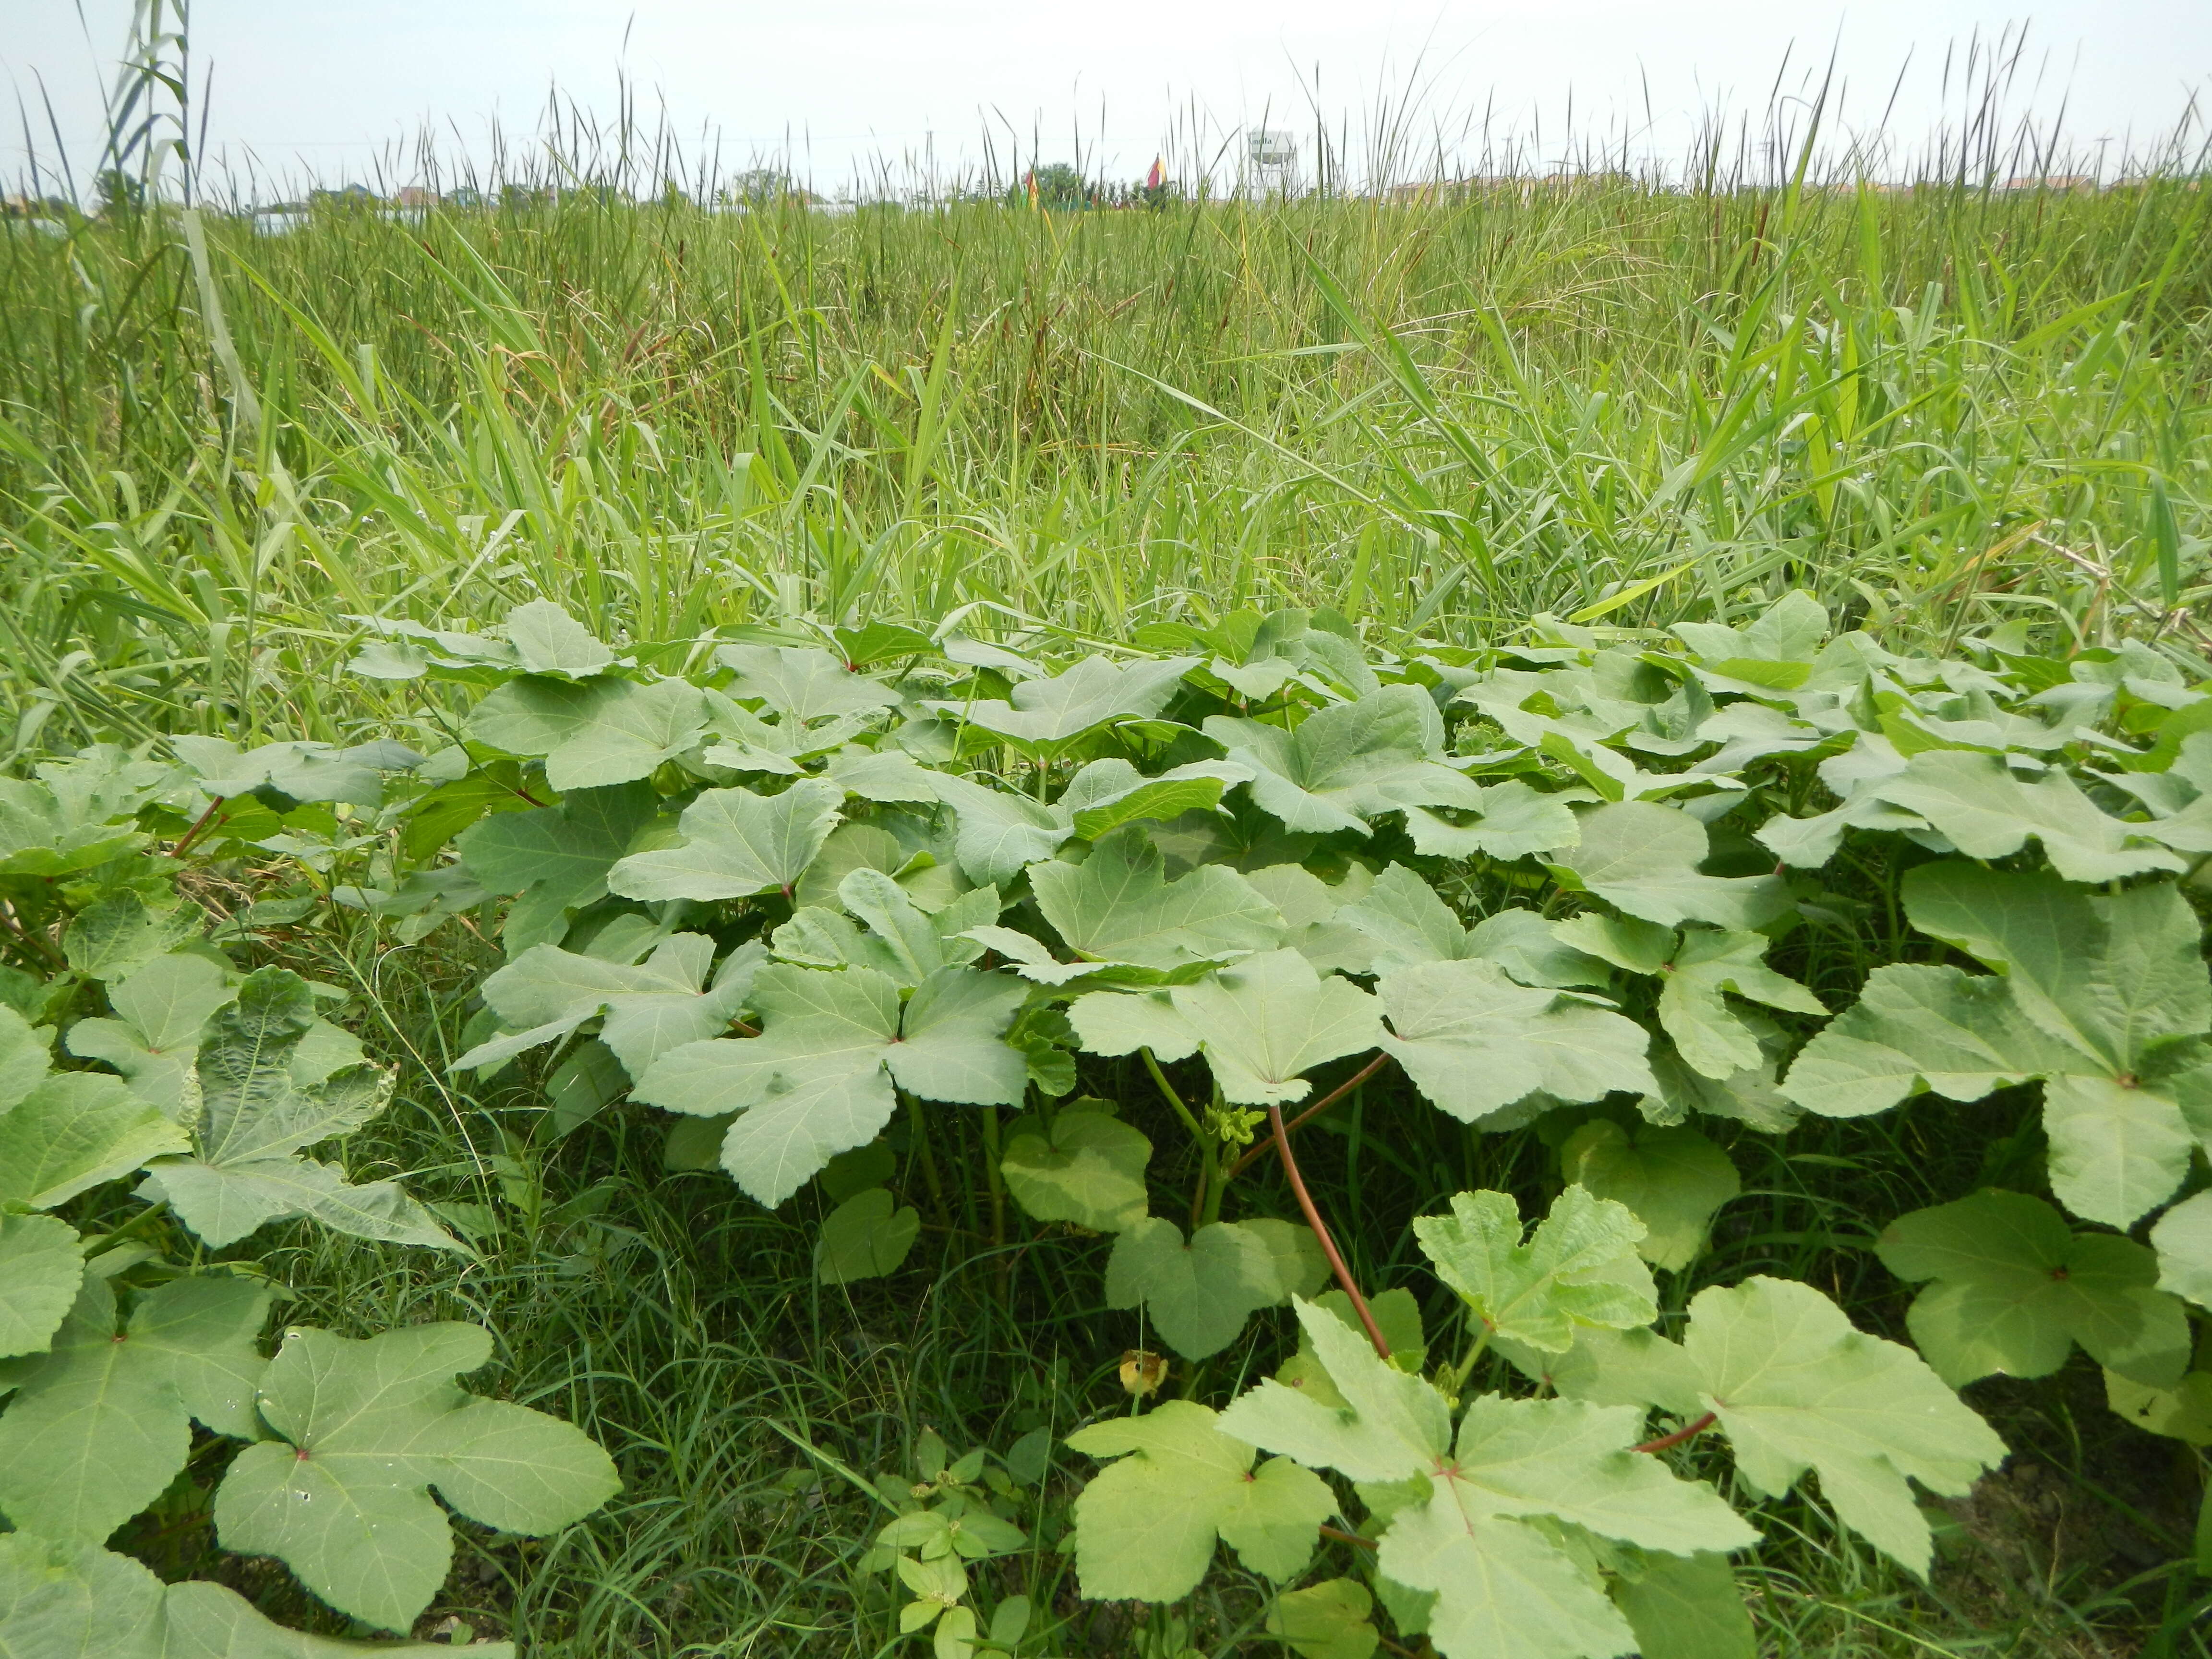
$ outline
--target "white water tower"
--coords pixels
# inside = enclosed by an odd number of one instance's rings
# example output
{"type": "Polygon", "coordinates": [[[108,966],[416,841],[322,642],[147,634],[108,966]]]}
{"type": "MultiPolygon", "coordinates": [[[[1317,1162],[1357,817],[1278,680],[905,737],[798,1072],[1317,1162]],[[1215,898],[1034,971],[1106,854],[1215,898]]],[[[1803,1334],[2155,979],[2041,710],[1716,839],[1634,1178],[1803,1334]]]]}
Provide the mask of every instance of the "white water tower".
{"type": "Polygon", "coordinates": [[[1246,193],[1255,198],[1285,198],[1296,192],[1299,185],[1297,139],[1291,132],[1279,130],[1248,129],[1249,157],[1244,183],[1246,193]]]}

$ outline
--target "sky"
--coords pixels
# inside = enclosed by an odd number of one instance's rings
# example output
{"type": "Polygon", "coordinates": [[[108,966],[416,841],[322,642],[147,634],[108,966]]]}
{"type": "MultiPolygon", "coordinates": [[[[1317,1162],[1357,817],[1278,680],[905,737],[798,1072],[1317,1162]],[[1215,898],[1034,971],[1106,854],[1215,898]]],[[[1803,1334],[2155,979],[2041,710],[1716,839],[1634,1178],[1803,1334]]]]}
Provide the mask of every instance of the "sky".
{"type": "MultiPolygon", "coordinates": [[[[495,129],[526,145],[553,89],[605,125],[617,120],[625,98],[647,127],[665,120],[691,161],[777,162],[828,194],[872,178],[951,177],[994,161],[1002,178],[1036,161],[1077,162],[1090,177],[1136,179],[1163,153],[1177,175],[1232,168],[1244,131],[1264,123],[1298,135],[1301,171],[1311,177],[1317,126],[1343,145],[1351,177],[1371,166],[1377,128],[1395,127],[1400,176],[1488,170],[1511,139],[1526,169],[1557,167],[1594,143],[1641,164],[1680,164],[1703,117],[1761,118],[1771,106],[1798,117],[1832,61],[1832,136],[1886,129],[1901,152],[1969,106],[1960,65],[1970,42],[2026,39],[2005,108],[2062,131],[2077,154],[2113,163],[2172,130],[2212,87],[2212,0],[1134,0],[1085,7],[988,0],[198,0],[191,40],[195,97],[208,71],[205,155],[264,201],[307,181],[410,184],[420,166],[399,144],[429,125],[447,156],[489,157],[495,129]]],[[[13,93],[43,164],[65,147],[82,180],[98,147],[103,89],[129,31],[131,0],[0,0],[0,94],[13,93]]],[[[27,170],[21,121],[0,137],[0,178],[15,188],[27,170]]]]}

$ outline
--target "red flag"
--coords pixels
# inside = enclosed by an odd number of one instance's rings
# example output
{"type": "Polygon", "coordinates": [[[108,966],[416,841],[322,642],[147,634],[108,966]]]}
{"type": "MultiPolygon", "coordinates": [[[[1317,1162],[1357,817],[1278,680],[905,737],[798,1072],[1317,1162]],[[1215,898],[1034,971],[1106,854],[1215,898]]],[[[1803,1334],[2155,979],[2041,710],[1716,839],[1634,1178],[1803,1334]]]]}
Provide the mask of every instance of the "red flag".
{"type": "Polygon", "coordinates": [[[1148,190],[1157,191],[1164,185],[1165,175],[1163,160],[1157,157],[1146,177],[1146,186],[1148,190]]]}

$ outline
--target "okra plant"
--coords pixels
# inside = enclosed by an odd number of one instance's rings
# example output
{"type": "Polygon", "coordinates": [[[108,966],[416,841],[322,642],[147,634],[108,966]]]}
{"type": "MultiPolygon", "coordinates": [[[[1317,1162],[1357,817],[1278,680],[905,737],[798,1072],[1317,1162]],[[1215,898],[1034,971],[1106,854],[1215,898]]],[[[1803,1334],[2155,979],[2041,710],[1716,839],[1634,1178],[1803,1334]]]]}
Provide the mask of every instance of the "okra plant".
{"type": "MultiPolygon", "coordinates": [[[[1154,1398],[1157,1358],[1133,1350],[1131,1406],[1066,1437],[1091,1473],[1065,1543],[1086,1597],[1174,1604],[1231,1556],[1273,1589],[1266,1630],[1308,1659],[1350,1659],[1422,1637],[1447,1658],[1752,1653],[1752,1624],[1732,1573],[1784,1494],[1814,1492],[1835,1522],[1917,1576],[1932,1557],[1917,1489],[1961,1496],[2006,1449],[1954,1390],[1987,1375],[2045,1376],[2086,1349],[2120,1413],[2151,1431],[2212,1443],[2212,1383],[2193,1359],[2212,1288],[2212,1210],[2197,1154],[2212,1140],[2212,1005],[2195,883],[2212,842],[2212,707],[2203,664],[2140,640],[2057,660],[2000,629],[1943,660],[1897,655],[1791,593],[1747,626],[1601,632],[1544,619],[1491,647],[1380,648],[1334,615],[1291,611],[1142,629],[1128,644],[902,626],[745,630],[622,652],[542,601],[483,631],[367,619],[356,672],[408,690],[421,712],[403,749],[176,748],[206,830],[300,860],[303,892],[416,940],[465,915],[501,945],[456,1071],[536,1090],[557,1133],[623,1100],[669,1114],[669,1168],[726,1171],[737,1201],[780,1206],[811,1185],[829,1199],[817,1273],[832,1285],[902,1272],[932,1224],[957,1249],[955,1199],[1001,1244],[1025,1227],[1093,1237],[1105,1305],[1182,1360],[1177,1393],[1154,1398]],[[2029,1105],[2049,1152],[2039,1190],[1984,1190],[1873,1224],[1880,1261],[1916,1293],[1905,1346],[1860,1329],[1816,1286],[1761,1275],[1670,1298],[1653,1274],[1692,1271],[1740,1178],[1711,1128],[1785,1137],[1799,1121],[1910,1111],[1927,1121],[2003,1090],[2029,1105]],[[1533,1127],[1559,1156],[1556,1194],[1433,1190],[1408,1222],[1428,1267],[1411,1285],[1361,1284],[1298,1162],[1301,1127],[1369,1093],[1396,1112],[1440,1112],[1474,1137],[1533,1127]],[[1162,1159],[1142,1123],[1189,1137],[1190,1158],[1162,1159]]],[[[914,1595],[902,1624],[945,1659],[1048,1639],[1049,1609],[983,1617],[961,1563],[1011,1547],[1016,1523],[959,1492],[891,1521],[872,1546],[914,1595]]],[[[158,1145],[148,1188],[191,1227],[338,1211],[399,1240],[420,1218],[277,1143],[285,1197],[240,1176],[229,1139],[204,1127],[158,1145]]],[[[156,1088],[158,1042],[112,992],[113,1012],[70,1050],[156,1088]]],[[[336,1122],[376,1093],[336,1066],[296,1083],[336,1122]]],[[[225,1015],[310,1006],[270,982],[225,1015]]]]}
{"type": "Polygon", "coordinates": [[[168,1584],[106,1543],[124,1523],[157,1504],[209,1514],[224,1549],[282,1560],[314,1595],[368,1630],[406,1632],[446,1582],[454,1547],[448,1510],[506,1533],[552,1533],[599,1507],[617,1486],[611,1460],[581,1431],[544,1413],[465,1392],[455,1381],[490,1358],[490,1334],[470,1323],[421,1324],[360,1339],[293,1326],[265,1352],[263,1336],[282,1290],[250,1255],[208,1260],[280,1221],[301,1220],[395,1247],[465,1248],[394,1180],[354,1182],[341,1163],[312,1155],[385,1109],[393,1076],[331,1018],[343,994],[275,964],[243,971],[223,951],[215,915],[179,890],[191,849],[232,800],[224,833],[282,838],[276,805],[295,814],[322,792],[373,805],[382,766],[416,758],[393,744],[349,756],[301,744],[260,755],[241,773],[225,750],[181,742],[182,765],[100,748],[0,785],[0,884],[11,964],[0,969],[0,1650],[47,1659],[258,1659],[362,1650],[275,1626],[233,1590],[208,1582],[168,1584]]]}

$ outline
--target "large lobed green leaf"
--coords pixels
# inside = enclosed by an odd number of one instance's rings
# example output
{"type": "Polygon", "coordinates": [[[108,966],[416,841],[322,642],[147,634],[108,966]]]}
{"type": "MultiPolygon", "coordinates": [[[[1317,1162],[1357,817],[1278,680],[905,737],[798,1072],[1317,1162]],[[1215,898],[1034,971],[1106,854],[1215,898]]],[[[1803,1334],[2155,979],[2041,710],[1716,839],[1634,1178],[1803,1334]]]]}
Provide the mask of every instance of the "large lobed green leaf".
{"type": "Polygon", "coordinates": [[[216,1495],[215,1521],[225,1548],[282,1559],[310,1589],[343,1612],[380,1628],[405,1631],[447,1578],[453,1547],[450,1524],[428,1489],[464,1516],[503,1531],[533,1534],[556,1531],[599,1508],[620,1485],[610,1459],[581,1431],[540,1412],[466,1395],[453,1380],[489,1358],[490,1336],[476,1326],[447,1323],[412,1327],[359,1341],[317,1329],[292,1328],[261,1377],[258,1396],[261,1418],[278,1437],[246,1448],[233,1462],[216,1495]]]}

